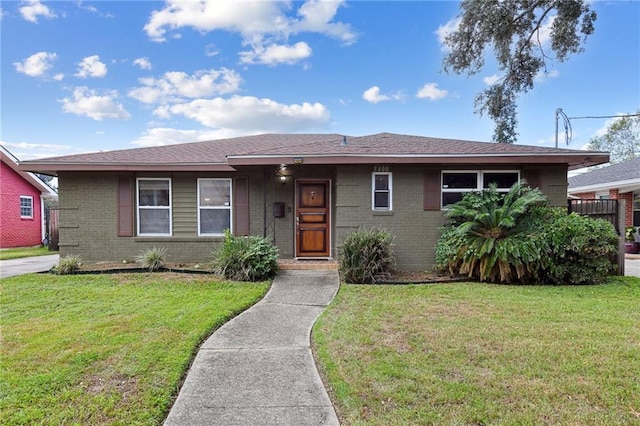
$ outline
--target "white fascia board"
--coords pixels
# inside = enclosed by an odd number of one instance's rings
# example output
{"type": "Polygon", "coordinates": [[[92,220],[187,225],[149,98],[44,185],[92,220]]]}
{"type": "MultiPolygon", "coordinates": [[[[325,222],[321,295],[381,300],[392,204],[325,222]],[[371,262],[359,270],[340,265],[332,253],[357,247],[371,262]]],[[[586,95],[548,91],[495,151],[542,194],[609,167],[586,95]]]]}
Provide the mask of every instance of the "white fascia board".
{"type": "Polygon", "coordinates": [[[612,189],[617,189],[622,193],[626,192],[630,192],[636,190],[640,190],[640,179],[635,178],[625,180],[602,183],[598,184],[588,185],[577,187],[573,187],[568,189],[569,194],[581,193],[588,192],[594,192],[612,189]]]}

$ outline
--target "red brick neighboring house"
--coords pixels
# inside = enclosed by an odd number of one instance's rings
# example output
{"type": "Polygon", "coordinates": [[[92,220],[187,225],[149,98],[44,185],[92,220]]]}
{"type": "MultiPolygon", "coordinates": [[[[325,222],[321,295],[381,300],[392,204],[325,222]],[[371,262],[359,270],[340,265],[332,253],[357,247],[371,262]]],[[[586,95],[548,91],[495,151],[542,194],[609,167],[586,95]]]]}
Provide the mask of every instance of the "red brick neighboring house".
{"type": "Polygon", "coordinates": [[[568,195],[584,199],[622,199],[626,200],[625,226],[640,226],[640,158],[636,158],[593,170],[586,173],[569,178],[569,184],[568,195]]]}
{"type": "Polygon", "coordinates": [[[6,148],[0,146],[0,248],[6,248],[36,246],[41,244],[46,232],[44,222],[44,199],[57,197],[57,193],[35,174],[19,170],[18,161],[6,148]]]}

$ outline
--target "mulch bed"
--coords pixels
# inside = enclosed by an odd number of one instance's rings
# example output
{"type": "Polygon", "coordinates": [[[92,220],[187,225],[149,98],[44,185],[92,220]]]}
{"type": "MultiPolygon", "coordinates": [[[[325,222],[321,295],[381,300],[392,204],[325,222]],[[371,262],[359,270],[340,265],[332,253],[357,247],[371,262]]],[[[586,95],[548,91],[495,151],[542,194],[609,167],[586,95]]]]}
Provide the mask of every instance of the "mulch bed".
{"type": "MultiPolygon", "coordinates": [[[[454,282],[469,281],[468,277],[459,276],[430,272],[399,271],[386,278],[375,283],[377,284],[391,284],[395,285],[410,284],[445,283],[454,282]]],[[[126,273],[143,273],[149,271],[140,264],[132,262],[123,263],[111,262],[97,262],[99,263],[82,264],[76,274],[103,274],[126,273]]],[[[173,272],[203,274],[214,274],[209,264],[185,263],[166,263],[164,267],[160,269],[160,272],[173,272]]]]}

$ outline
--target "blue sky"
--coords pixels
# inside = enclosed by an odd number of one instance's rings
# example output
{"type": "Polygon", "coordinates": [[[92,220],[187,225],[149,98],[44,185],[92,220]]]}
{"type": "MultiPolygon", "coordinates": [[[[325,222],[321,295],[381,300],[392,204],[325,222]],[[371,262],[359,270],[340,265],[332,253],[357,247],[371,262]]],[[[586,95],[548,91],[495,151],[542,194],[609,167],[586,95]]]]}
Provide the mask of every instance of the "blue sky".
{"type": "MultiPolygon", "coordinates": [[[[486,141],[492,140],[493,122],[472,112],[474,96],[500,74],[490,59],[481,73],[472,77],[448,75],[440,71],[444,52],[440,37],[454,25],[459,3],[451,1],[256,2],[216,0],[210,2],[98,1],[24,1],[1,1],[1,142],[21,160],[93,151],[119,149],[231,137],[268,132],[340,133],[354,136],[383,132],[486,141]]],[[[519,98],[519,144],[554,146],[554,110],[561,107],[569,117],[612,115],[640,110],[640,5],[637,1],[592,2],[598,16],[595,33],[586,40],[585,51],[563,63],[552,60],[535,89],[519,98]]],[[[607,119],[573,120],[573,148],[581,148],[606,125],[607,119]]]]}

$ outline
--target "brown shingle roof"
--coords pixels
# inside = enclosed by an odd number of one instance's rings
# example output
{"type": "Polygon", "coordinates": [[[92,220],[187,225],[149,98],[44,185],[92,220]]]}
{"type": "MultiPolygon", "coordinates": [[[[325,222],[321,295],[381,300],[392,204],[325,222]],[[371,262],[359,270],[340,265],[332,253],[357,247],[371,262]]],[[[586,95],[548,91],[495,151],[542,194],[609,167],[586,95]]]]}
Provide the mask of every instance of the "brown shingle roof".
{"type": "Polygon", "coordinates": [[[483,163],[500,158],[499,162],[530,163],[542,162],[565,163],[570,165],[597,164],[608,161],[608,154],[576,150],[446,139],[384,133],[359,137],[346,136],[346,146],[343,142],[345,136],[337,134],[266,134],[183,144],[92,153],[49,158],[20,163],[23,170],[40,171],[83,170],[235,170],[230,166],[237,165],[290,163],[293,157],[305,157],[317,164],[332,164],[345,163],[379,161],[382,156],[386,162],[417,163],[442,162],[453,163],[457,161],[470,163],[484,157],[483,163]]]}

